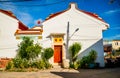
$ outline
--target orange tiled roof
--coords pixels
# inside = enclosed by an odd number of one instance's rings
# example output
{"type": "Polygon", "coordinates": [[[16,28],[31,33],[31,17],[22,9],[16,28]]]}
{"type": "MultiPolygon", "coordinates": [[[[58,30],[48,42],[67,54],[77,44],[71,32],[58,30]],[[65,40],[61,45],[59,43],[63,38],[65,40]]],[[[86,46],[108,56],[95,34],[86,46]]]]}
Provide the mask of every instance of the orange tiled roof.
{"type": "Polygon", "coordinates": [[[66,11],[68,10],[65,10],[63,11],[52,14],[51,14],[44,20],[48,20],[52,18],[65,12],[66,11]]]}
{"type": "MultiPolygon", "coordinates": [[[[85,11],[81,10],[76,7],[75,7],[78,11],[82,12],[96,19],[106,23],[102,18],[97,15],[97,14],[85,11]]],[[[67,11],[72,7],[70,5],[69,8],[66,10],[52,14],[51,14],[47,17],[45,21],[50,19],[63,13],[67,11]]],[[[76,4],[76,6],[77,6],[77,5],[76,4]]]]}
{"type": "Polygon", "coordinates": [[[102,18],[97,15],[97,14],[85,11],[81,10],[80,11],[90,16],[94,17],[94,18],[103,22],[105,22],[102,18]]]}
{"type": "Polygon", "coordinates": [[[26,34],[27,35],[38,35],[42,34],[43,30],[41,29],[29,29],[27,30],[17,30],[15,33],[15,35],[25,34],[24,35],[26,34]]]}

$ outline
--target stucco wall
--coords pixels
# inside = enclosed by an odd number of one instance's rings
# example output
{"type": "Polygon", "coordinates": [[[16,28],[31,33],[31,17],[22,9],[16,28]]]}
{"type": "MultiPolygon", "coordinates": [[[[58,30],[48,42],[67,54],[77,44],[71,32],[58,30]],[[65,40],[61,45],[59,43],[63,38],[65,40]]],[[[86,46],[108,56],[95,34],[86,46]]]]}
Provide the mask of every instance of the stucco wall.
{"type": "Polygon", "coordinates": [[[16,30],[18,27],[18,22],[17,24],[18,20],[15,19],[4,14],[0,13],[0,57],[4,57],[2,58],[6,57],[11,58],[15,57],[17,48],[17,44],[14,34],[16,30]]]}
{"type": "MultiPolygon", "coordinates": [[[[78,27],[79,29],[80,30],[76,32],[71,38],[69,42],[69,45],[73,44],[75,42],[80,42],[82,46],[82,49],[79,54],[79,58],[80,58],[85,55],[87,55],[89,51],[93,49],[97,51],[98,53],[98,57],[96,61],[99,62],[101,67],[104,67],[104,61],[103,48],[102,31],[102,30],[106,29],[106,26],[101,22],[83,13],[82,13],[74,8],[71,8],[71,9],[63,13],[48,20],[44,22],[43,23],[43,31],[44,29],[43,36],[43,40],[42,42],[44,47],[51,47],[51,43],[52,44],[50,39],[49,38],[45,38],[52,33],[65,33],[64,39],[64,43],[66,44],[66,40],[67,26],[68,20],[70,24],[69,35],[71,36],[78,27]]],[[[70,56],[69,55],[69,53],[66,53],[66,57],[70,56]]]]}

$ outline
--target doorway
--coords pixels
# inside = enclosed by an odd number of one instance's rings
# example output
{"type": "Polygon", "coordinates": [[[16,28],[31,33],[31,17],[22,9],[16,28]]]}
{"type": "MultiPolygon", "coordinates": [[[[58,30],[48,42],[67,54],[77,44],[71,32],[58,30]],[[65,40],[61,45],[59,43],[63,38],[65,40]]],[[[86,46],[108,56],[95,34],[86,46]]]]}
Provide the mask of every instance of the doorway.
{"type": "Polygon", "coordinates": [[[54,63],[62,63],[62,45],[55,45],[54,48],[54,63]]]}

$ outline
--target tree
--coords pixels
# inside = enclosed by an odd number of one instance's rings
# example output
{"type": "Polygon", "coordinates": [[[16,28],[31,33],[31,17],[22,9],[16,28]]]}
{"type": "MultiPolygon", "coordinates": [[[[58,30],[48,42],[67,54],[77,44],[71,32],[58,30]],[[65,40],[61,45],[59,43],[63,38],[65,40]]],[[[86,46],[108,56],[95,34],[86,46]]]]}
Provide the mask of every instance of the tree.
{"type": "Polygon", "coordinates": [[[33,41],[34,40],[32,40],[28,37],[24,37],[23,40],[18,47],[19,47],[17,57],[24,58],[22,59],[32,60],[38,57],[41,52],[42,47],[37,44],[34,44],[33,41]]]}
{"type": "Polygon", "coordinates": [[[26,58],[29,60],[32,60],[38,57],[41,51],[42,47],[41,47],[37,44],[29,46],[26,48],[26,50],[27,54],[26,52],[27,56],[26,58]]]}
{"type": "Polygon", "coordinates": [[[76,60],[78,55],[78,54],[81,49],[81,45],[80,44],[76,42],[77,43],[75,43],[69,47],[69,51],[71,56],[71,60],[73,64],[76,60]]]}

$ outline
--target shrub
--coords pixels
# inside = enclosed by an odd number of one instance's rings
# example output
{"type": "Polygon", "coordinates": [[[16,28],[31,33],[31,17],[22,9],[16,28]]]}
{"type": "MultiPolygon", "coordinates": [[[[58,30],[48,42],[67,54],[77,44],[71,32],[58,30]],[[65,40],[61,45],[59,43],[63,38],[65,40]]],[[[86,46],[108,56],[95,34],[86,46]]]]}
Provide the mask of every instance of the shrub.
{"type": "Polygon", "coordinates": [[[71,56],[71,58],[70,67],[73,68],[78,69],[79,65],[78,61],[76,61],[78,56],[78,54],[81,49],[81,45],[80,44],[76,42],[77,43],[75,43],[69,47],[69,52],[71,56]]]}
{"type": "Polygon", "coordinates": [[[28,68],[29,66],[29,61],[27,59],[15,58],[14,60],[13,58],[13,63],[15,68],[28,68]]]}
{"type": "Polygon", "coordinates": [[[33,44],[33,40],[32,40],[28,37],[24,37],[23,40],[18,47],[19,47],[17,56],[10,62],[8,64],[6,68],[6,69],[10,70],[8,69],[14,69],[12,70],[16,69],[20,70],[20,71],[25,68],[29,68],[28,69],[32,67],[32,68],[43,69],[47,69],[52,67],[52,66],[48,61],[53,55],[53,50],[52,48],[48,48],[44,49],[43,56],[43,60],[42,58],[39,60],[37,60],[39,56],[40,52],[41,54],[42,47],[38,44],[33,44]]]}
{"type": "Polygon", "coordinates": [[[52,66],[48,61],[44,61],[45,63],[45,68],[47,69],[52,68],[52,66]]]}
{"type": "Polygon", "coordinates": [[[71,56],[71,61],[74,62],[76,61],[78,54],[81,49],[81,45],[80,44],[76,42],[77,43],[75,43],[69,47],[69,51],[71,56]]]}
{"type": "Polygon", "coordinates": [[[42,60],[37,60],[33,62],[32,61],[31,67],[41,69],[47,69],[52,67],[52,65],[47,61],[40,59],[42,60]]]}
{"type": "Polygon", "coordinates": [[[89,59],[90,61],[90,57],[88,56],[83,56],[81,60],[80,59],[80,64],[81,66],[79,67],[83,68],[87,68],[89,63],[90,63],[89,59]]]}
{"type": "Polygon", "coordinates": [[[22,61],[22,59],[20,58],[14,58],[13,61],[14,67],[17,68],[23,68],[22,61]]]}
{"type": "Polygon", "coordinates": [[[95,50],[91,50],[87,56],[83,56],[81,60],[80,59],[80,64],[81,66],[79,67],[84,68],[88,68],[89,65],[90,67],[90,64],[95,64],[95,61],[97,57],[97,52],[95,50]]]}
{"type": "Polygon", "coordinates": [[[70,64],[70,67],[76,69],[78,69],[80,66],[80,60],[77,60],[79,61],[76,61],[72,64],[70,64]]]}
{"type": "Polygon", "coordinates": [[[6,69],[7,70],[9,70],[14,68],[14,66],[13,61],[11,61],[7,64],[6,69]]]}
{"type": "Polygon", "coordinates": [[[25,59],[22,60],[22,61],[24,68],[29,68],[30,66],[29,60],[25,59]]]}
{"type": "Polygon", "coordinates": [[[43,59],[49,60],[53,55],[54,52],[52,48],[48,48],[44,49],[43,55],[43,59]]]}
{"type": "Polygon", "coordinates": [[[95,50],[91,50],[89,53],[89,56],[88,54],[91,64],[93,62],[94,63],[97,57],[97,52],[95,50]]]}

